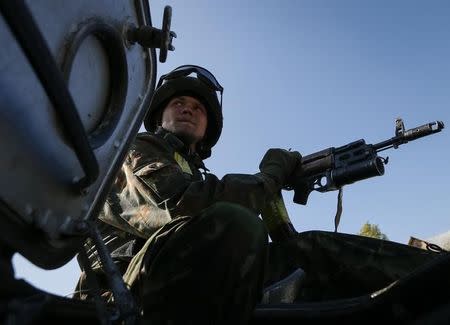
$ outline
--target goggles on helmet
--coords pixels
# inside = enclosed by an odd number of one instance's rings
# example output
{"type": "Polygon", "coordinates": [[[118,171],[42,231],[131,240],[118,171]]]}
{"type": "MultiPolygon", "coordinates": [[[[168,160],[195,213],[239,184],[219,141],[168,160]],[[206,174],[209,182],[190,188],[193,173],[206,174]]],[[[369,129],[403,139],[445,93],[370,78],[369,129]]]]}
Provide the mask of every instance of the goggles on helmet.
{"type": "Polygon", "coordinates": [[[169,73],[161,76],[157,85],[157,89],[166,81],[182,77],[186,77],[193,73],[196,73],[198,79],[206,85],[212,90],[220,93],[220,107],[222,107],[223,88],[211,72],[204,68],[196,65],[182,65],[169,73]]]}

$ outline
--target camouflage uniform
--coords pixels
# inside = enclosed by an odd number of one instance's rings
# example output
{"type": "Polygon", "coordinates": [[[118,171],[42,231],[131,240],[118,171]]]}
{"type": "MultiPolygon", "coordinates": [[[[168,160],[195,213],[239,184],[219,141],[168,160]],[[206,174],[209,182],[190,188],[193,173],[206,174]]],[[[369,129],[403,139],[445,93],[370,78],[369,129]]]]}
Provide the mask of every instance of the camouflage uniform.
{"type": "MultiPolygon", "coordinates": [[[[261,173],[253,175],[229,174],[220,180],[215,176],[206,172],[202,175],[200,169],[207,171],[198,155],[190,155],[181,141],[169,132],[159,129],[155,134],[147,133],[139,134],[130,151],[114,183],[104,208],[99,217],[105,241],[118,265],[125,274],[124,279],[131,287],[144,311],[144,318],[148,318],[154,322],[159,319],[174,320],[185,324],[188,318],[191,322],[238,323],[248,320],[262,290],[267,251],[267,231],[258,215],[269,197],[279,190],[272,179],[261,173]]],[[[90,249],[91,257],[94,267],[99,267],[94,250],[90,249]]],[[[78,288],[85,291],[86,285],[82,277],[78,288]]],[[[85,298],[90,295],[81,293],[80,298],[85,298]]]]}

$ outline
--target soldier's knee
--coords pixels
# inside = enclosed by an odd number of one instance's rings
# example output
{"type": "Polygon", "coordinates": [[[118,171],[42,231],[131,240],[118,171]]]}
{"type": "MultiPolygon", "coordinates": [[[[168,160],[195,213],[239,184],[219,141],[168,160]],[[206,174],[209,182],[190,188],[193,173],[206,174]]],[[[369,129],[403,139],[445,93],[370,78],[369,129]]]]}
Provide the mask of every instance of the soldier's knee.
{"type": "Polygon", "coordinates": [[[208,214],[218,222],[227,227],[227,229],[237,236],[240,234],[259,241],[267,241],[267,231],[262,221],[255,212],[240,205],[226,202],[219,202],[208,208],[208,214]]]}

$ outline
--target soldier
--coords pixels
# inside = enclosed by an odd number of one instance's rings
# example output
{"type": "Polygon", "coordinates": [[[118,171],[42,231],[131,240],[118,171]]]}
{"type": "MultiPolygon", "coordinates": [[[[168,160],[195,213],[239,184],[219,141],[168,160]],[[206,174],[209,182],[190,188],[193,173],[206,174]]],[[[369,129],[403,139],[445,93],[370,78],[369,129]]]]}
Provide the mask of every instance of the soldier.
{"type": "MultiPolygon", "coordinates": [[[[300,153],[277,149],[270,149],[261,161],[260,172],[254,175],[229,174],[220,179],[209,173],[202,161],[211,155],[211,150],[218,140],[222,129],[222,100],[223,88],[209,71],[199,66],[184,65],[160,77],[144,123],[149,132],[138,134],[115,181],[99,219],[103,222],[102,230],[112,255],[124,273],[124,279],[131,288],[143,310],[143,319],[155,322],[172,321],[171,324],[202,323],[247,323],[262,292],[267,254],[268,236],[264,225],[258,216],[266,203],[287,184],[301,160],[300,153]]],[[[80,298],[89,297],[83,276],[79,282],[80,298]]],[[[95,252],[91,251],[93,265],[102,274],[95,260],[95,252]]]]}

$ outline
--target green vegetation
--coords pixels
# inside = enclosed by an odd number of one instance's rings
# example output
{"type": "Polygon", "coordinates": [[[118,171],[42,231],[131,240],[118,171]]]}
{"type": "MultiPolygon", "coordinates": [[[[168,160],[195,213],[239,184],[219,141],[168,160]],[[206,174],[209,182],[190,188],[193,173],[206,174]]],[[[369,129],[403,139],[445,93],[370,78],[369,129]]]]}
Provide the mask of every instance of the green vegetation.
{"type": "Polygon", "coordinates": [[[388,237],[383,233],[381,231],[378,226],[379,225],[368,223],[370,222],[366,222],[361,228],[358,234],[358,235],[363,236],[375,238],[379,239],[388,240],[388,237]]]}

